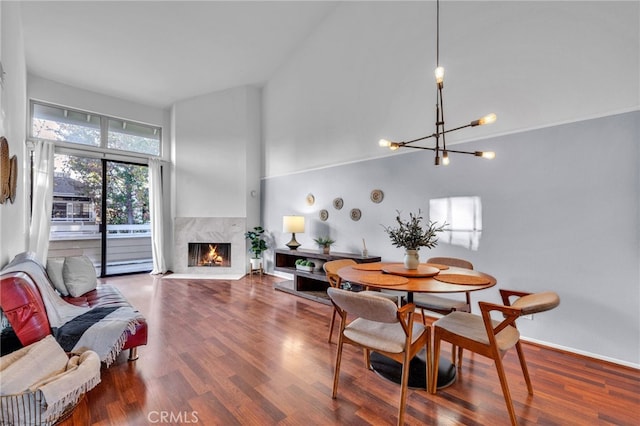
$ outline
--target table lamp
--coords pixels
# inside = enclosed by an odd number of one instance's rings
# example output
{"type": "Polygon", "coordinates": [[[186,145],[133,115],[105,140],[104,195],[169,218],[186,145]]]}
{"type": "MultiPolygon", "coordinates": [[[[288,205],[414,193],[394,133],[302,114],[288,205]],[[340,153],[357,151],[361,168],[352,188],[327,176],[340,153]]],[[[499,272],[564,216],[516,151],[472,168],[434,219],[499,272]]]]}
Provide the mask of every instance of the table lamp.
{"type": "Polygon", "coordinates": [[[285,245],[292,250],[296,250],[301,244],[296,241],[295,237],[295,233],[304,233],[304,216],[283,216],[283,232],[288,233],[292,233],[292,239],[285,245]]]}

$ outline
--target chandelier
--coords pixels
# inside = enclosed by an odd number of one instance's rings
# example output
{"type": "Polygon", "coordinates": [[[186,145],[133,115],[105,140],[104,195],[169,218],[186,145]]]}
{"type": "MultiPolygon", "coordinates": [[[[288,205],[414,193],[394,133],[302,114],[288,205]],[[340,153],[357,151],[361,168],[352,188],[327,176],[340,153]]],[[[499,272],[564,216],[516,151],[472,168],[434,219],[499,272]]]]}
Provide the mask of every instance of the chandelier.
{"type": "Polygon", "coordinates": [[[445,135],[452,132],[469,127],[473,127],[493,123],[496,119],[496,115],[492,113],[464,125],[450,129],[445,129],[444,111],[443,102],[444,68],[440,66],[439,59],[439,0],[436,1],[436,61],[435,78],[437,86],[437,96],[436,111],[435,132],[426,136],[407,141],[398,142],[381,139],[378,145],[394,150],[401,148],[412,148],[417,149],[430,150],[435,152],[435,165],[449,165],[449,153],[464,154],[468,154],[487,159],[491,159],[495,158],[495,153],[491,151],[465,151],[448,149],[446,145],[445,135]],[[435,146],[425,146],[413,145],[414,143],[426,140],[431,138],[435,138],[435,146]]]}

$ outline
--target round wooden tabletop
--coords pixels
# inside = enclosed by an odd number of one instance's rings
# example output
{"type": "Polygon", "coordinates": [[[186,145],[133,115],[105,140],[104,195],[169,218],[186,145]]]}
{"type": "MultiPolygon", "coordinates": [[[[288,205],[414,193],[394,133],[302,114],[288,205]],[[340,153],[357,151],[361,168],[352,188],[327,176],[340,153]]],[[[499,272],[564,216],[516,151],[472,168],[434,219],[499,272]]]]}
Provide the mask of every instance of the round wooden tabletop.
{"type": "Polygon", "coordinates": [[[357,265],[341,268],[336,272],[343,280],[375,288],[409,292],[428,293],[451,293],[483,290],[495,286],[497,282],[495,278],[490,275],[478,271],[455,267],[440,271],[432,276],[413,276],[409,273],[401,274],[386,273],[384,270],[393,271],[399,263],[380,262],[379,264],[375,264],[366,270],[358,269],[357,265]],[[386,275],[406,278],[406,282],[382,278],[374,278],[375,275],[386,275]],[[456,279],[446,279],[448,274],[454,275],[456,279]],[[464,280],[464,276],[469,276],[468,280],[464,280]],[[445,281],[454,281],[454,283],[445,281]]]}

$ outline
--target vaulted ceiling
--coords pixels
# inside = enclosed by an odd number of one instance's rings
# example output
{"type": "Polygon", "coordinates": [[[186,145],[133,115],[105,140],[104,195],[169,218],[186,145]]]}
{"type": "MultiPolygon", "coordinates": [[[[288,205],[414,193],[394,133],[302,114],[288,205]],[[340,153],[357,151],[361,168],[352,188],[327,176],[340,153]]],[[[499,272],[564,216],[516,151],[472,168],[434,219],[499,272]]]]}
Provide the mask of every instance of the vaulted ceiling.
{"type": "Polygon", "coordinates": [[[175,101],[223,89],[245,85],[260,85],[267,81],[282,63],[296,50],[335,7],[335,2],[314,2],[164,1],[30,1],[22,3],[24,38],[28,73],[77,87],[156,107],[168,107],[175,101]]]}

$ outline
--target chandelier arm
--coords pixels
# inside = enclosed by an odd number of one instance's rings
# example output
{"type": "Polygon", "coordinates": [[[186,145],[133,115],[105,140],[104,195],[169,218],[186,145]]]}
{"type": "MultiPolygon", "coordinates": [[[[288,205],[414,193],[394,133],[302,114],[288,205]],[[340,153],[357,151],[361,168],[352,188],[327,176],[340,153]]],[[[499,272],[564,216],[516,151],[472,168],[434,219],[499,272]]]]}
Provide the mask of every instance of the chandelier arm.
{"type": "Polygon", "coordinates": [[[451,129],[443,131],[442,133],[448,133],[459,130],[469,127],[473,127],[472,126],[471,124],[467,124],[462,126],[461,126],[451,129]]]}
{"type": "Polygon", "coordinates": [[[409,144],[417,142],[428,139],[434,137],[436,137],[436,134],[434,133],[423,137],[407,141],[399,142],[398,141],[398,145],[401,147],[404,147],[408,145],[409,144]]]}
{"type": "Polygon", "coordinates": [[[432,138],[437,137],[446,133],[448,133],[462,129],[473,126],[470,124],[466,124],[468,125],[459,126],[459,127],[443,131],[438,134],[437,133],[433,133],[429,135],[411,140],[408,141],[398,142],[398,146],[401,147],[409,147],[408,145],[413,143],[432,138]]]}
{"type": "Polygon", "coordinates": [[[437,128],[437,132],[442,136],[442,150],[446,152],[446,146],[445,135],[447,132],[445,131],[444,110],[443,101],[443,97],[442,93],[443,85],[438,83],[438,92],[439,114],[439,118],[436,124],[437,128]]]}
{"type": "Polygon", "coordinates": [[[434,147],[430,147],[412,146],[408,145],[403,147],[408,148],[409,148],[425,150],[436,151],[436,148],[434,147]]]}
{"type": "Polygon", "coordinates": [[[471,152],[471,151],[453,150],[449,150],[451,149],[447,150],[450,153],[458,153],[463,154],[476,155],[476,151],[471,152]]]}

